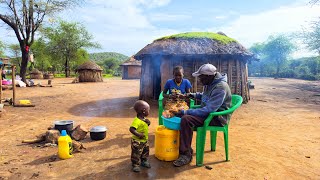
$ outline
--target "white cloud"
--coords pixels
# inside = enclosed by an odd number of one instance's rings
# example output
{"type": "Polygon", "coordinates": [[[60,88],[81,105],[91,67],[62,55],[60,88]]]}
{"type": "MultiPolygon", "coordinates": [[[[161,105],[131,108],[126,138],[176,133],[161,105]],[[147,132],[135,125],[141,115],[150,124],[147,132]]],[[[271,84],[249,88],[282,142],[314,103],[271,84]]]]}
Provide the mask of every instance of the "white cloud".
{"type": "Polygon", "coordinates": [[[167,5],[171,0],[119,0],[115,1],[111,0],[93,0],[93,6],[88,7],[84,7],[75,11],[77,15],[73,15],[74,12],[67,15],[69,21],[71,17],[76,21],[82,22],[90,33],[93,33],[94,41],[98,42],[102,45],[102,49],[98,50],[90,50],[90,52],[107,51],[113,51],[123,53],[127,55],[131,55],[137,52],[146,45],[155,39],[173,33],[177,33],[177,30],[165,29],[158,29],[152,25],[151,21],[174,20],[179,20],[188,18],[187,16],[179,15],[156,14],[153,16],[148,16],[142,13],[144,8],[154,8],[167,5]]]}
{"type": "MultiPolygon", "coordinates": [[[[263,12],[256,14],[244,15],[240,15],[237,19],[230,23],[224,26],[217,29],[210,28],[209,31],[215,32],[220,31],[224,32],[229,36],[236,39],[246,47],[250,47],[253,43],[258,42],[262,42],[267,40],[268,36],[281,33],[291,33],[301,31],[303,26],[304,27],[308,26],[311,21],[316,20],[319,16],[320,6],[315,6],[311,7],[307,5],[302,5],[298,6],[294,5],[296,6],[282,7],[268,11],[263,12]]],[[[300,55],[297,52],[295,56],[300,55]]]]}
{"type": "Polygon", "coordinates": [[[213,18],[220,20],[226,19],[228,17],[223,15],[222,15],[220,16],[216,16],[213,18]]]}
{"type": "Polygon", "coordinates": [[[152,14],[150,15],[150,19],[152,22],[167,21],[165,22],[172,21],[183,21],[187,20],[191,18],[191,15],[175,14],[170,14],[158,13],[154,13],[156,14],[152,14]]]}
{"type": "Polygon", "coordinates": [[[164,6],[170,3],[171,0],[140,0],[135,2],[138,2],[147,7],[148,8],[152,8],[164,6]]]}

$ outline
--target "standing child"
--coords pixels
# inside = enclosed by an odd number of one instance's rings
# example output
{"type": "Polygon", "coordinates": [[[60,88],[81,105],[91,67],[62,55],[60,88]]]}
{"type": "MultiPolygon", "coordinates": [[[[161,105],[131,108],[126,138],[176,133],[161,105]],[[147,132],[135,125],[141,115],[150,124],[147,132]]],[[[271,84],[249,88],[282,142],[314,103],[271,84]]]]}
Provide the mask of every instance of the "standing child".
{"type": "Polygon", "coordinates": [[[133,135],[131,141],[131,147],[132,153],[131,151],[132,170],[135,172],[140,172],[140,165],[147,168],[151,168],[150,164],[148,161],[149,153],[148,132],[148,126],[150,125],[150,121],[145,118],[149,115],[150,107],[148,103],[144,101],[140,100],[139,100],[134,103],[134,108],[137,114],[129,130],[133,135]]]}

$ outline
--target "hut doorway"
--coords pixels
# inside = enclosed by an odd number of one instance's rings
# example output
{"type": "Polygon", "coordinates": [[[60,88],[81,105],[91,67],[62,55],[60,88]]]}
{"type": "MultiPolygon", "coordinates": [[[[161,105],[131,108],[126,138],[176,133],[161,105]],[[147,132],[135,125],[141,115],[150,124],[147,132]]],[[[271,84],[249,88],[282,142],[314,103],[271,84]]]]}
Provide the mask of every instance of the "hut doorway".
{"type": "Polygon", "coordinates": [[[157,60],[152,63],[153,64],[153,68],[154,70],[152,74],[153,76],[153,98],[154,96],[156,100],[159,96],[161,92],[161,80],[160,65],[161,61],[159,60],[157,60]]]}

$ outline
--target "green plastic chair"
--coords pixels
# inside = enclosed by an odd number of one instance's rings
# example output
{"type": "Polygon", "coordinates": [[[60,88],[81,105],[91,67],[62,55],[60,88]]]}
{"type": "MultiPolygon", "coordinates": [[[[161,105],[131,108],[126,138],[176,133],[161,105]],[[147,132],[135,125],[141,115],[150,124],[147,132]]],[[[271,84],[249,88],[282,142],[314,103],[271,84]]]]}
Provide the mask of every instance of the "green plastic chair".
{"type": "MultiPolygon", "coordinates": [[[[222,131],[224,134],[224,141],[225,147],[226,161],[229,161],[228,150],[228,127],[231,117],[232,113],[238,108],[239,108],[242,103],[243,99],[241,96],[237,95],[232,95],[232,101],[230,109],[223,111],[210,113],[210,114],[206,119],[203,126],[195,128],[194,130],[197,131],[196,142],[196,165],[199,166],[203,166],[204,150],[206,138],[206,131],[210,131],[211,141],[211,151],[215,151],[216,149],[216,145],[217,131],[222,131]],[[224,127],[214,126],[209,126],[210,123],[214,116],[225,115],[229,114],[231,115],[228,118],[228,125],[227,123],[224,127]]],[[[201,106],[197,105],[192,107],[193,109],[198,108],[201,106]]]]}
{"type": "MultiPolygon", "coordinates": [[[[162,116],[163,108],[163,99],[164,99],[163,95],[163,91],[162,90],[159,96],[158,103],[158,108],[159,106],[158,111],[158,116],[159,114],[158,119],[159,117],[158,122],[159,125],[163,125],[163,120],[161,116],[162,116]]],[[[194,100],[192,99],[190,99],[190,107],[194,107],[194,100]]],[[[169,94],[169,91],[166,93],[169,94]]]]}

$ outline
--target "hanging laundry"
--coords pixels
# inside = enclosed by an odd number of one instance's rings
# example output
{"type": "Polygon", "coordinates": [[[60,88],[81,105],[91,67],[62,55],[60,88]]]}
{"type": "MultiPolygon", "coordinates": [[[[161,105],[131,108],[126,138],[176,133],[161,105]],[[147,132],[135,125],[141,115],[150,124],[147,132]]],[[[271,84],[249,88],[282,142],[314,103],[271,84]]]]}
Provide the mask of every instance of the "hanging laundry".
{"type": "Polygon", "coordinates": [[[33,54],[30,54],[29,56],[29,60],[30,62],[34,62],[34,58],[33,54]]]}

